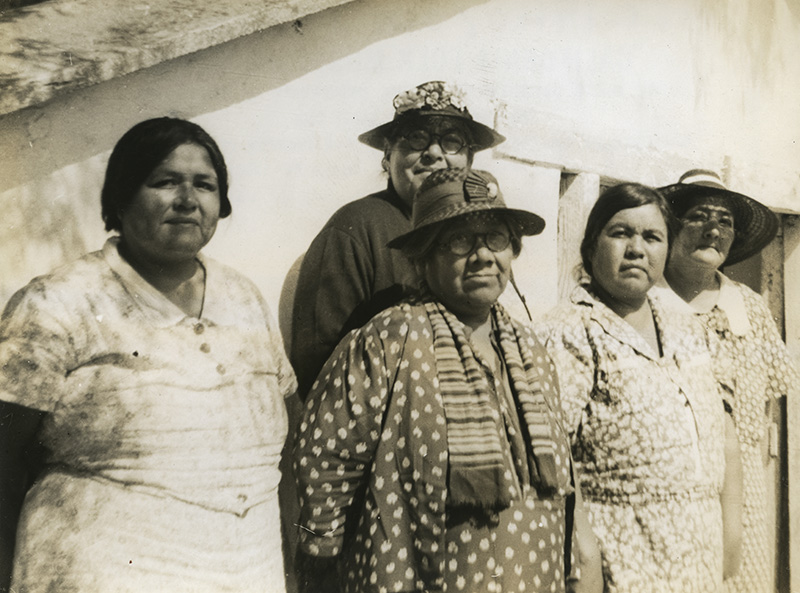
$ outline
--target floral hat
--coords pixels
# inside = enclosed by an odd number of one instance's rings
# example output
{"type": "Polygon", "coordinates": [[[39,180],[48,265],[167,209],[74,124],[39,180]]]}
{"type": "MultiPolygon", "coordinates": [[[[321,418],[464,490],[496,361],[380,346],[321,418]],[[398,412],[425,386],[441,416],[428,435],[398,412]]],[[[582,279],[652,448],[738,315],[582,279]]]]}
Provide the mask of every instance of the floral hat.
{"type": "Polygon", "coordinates": [[[441,116],[457,118],[465,122],[473,134],[472,150],[477,152],[497,145],[505,141],[505,137],[489,127],[474,120],[467,108],[462,90],[455,85],[440,81],[431,81],[399,94],[392,100],[395,111],[392,121],[385,123],[358,136],[359,141],[379,150],[385,150],[387,140],[397,125],[405,121],[427,116],[441,116]]]}
{"type": "Polygon", "coordinates": [[[433,225],[451,219],[472,213],[493,211],[502,213],[514,222],[520,235],[537,235],[545,228],[545,221],[537,215],[525,210],[508,208],[505,203],[496,178],[490,172],[457,168],[435,170],[424,180],[414,199],[412,217],[412,230],[390,241],[387,246],[397,249],[403,249],[417,240],[419,236],[432,229],[433,225]]]}
{"type": "Polygon", "coordinates": [[[709,198],[717,199],[733,213],[735,236],[728,256],[724,263],[730,265],[744,260],[761,251],[776,236],[778,225],[777,217],[768,207],[750,197],[728,190],[715,172],[702,169],[693,169],[683,174],[677,183],[659,188],[671,205],[676,217],[680,218],[692,207],[709,198]]]}

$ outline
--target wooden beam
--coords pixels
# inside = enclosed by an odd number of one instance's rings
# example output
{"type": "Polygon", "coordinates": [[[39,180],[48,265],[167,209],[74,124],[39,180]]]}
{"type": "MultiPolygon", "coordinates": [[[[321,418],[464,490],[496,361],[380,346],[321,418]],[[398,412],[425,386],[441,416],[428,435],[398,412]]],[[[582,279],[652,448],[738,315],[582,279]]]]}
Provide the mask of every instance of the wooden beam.
{"type": "MultiPolygon", "coordinates": [[[[787,441],[789,538],[789,574],[790,582],[789,591],[800,591],[800,406],[798,386],[794,385],[790,389],[786,404],[787,412],[787,441]]],[[[785,333],[787,346],[796,366],[800,358],[800,313],[797,306],[800,301],[800,218],[796,216],[784,216],[784,291],[786,307],[785,312],[785,333]]]]}

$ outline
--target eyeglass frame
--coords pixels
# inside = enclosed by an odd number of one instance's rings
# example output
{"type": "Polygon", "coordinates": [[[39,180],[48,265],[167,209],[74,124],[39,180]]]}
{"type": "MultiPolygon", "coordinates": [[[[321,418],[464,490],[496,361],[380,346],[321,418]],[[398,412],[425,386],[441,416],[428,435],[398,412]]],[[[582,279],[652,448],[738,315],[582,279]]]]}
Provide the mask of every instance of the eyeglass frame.
{"type": "Polygon", "coordinates": [[[444,154],[451,155],[458,154],[465,148],[469,149],[473,146],[462,132],[456,129],[451,129],[441,134],[431,132],[423,128],[416,128],[399,135],[414,151],[424,151],[428,149],[435,140],[444,154]],[[457,136],[461,142],[458,150],[450,151],[443,146],[442,142],[445,137],[451,135],[457,136]],[[424,134],[428,136],[424,146],[414,146],[409,137],[411,134],[424,134]]]}
{"type": "Polygon", "coordinates": [[[482,233],[456,233],[449,236],[446,240],[436,243],[440,250],[449,252],[454,255],[461,256],[469,255],[476,250],[478,238],[482,238],[482,243],[493,253],[498,253],[503,251],[511,245],[513,239],[511,234],[496,230],[482,233]],[[466,239],[470,237],[469,247],[466,251],[462,250],[455,250],[453,247],[453,240],[459,238],[466,239]],[[504,244],[500,247],[493,247],[490,243],[489,236],[502,237],[505,239],[504,244]]]}
{"type": "Polygon", "coordinates": [[[729,209],[724,207],[711,210],[706,207],[701,209],[690,208],[694,211],[692,215],[701,217],[693,219],[684,215],[679,218],[682,225],[704,228],[709,224],[713,222],[720,231],[732,235],[736,234],[735,218],[733,214],[729,209]],[[730,224],[723,224],[723,218],[730,218],[730,224]]]}

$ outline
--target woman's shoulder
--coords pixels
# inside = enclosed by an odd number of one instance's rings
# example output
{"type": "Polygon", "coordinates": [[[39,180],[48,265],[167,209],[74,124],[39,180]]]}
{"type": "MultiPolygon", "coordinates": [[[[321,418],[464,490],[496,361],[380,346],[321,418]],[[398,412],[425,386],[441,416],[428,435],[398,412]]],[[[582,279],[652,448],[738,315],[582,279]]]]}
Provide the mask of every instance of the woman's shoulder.
{"type": "Polygon", "coordinates": [[[729,278],[723,275],[722,277],[725,289],[738,293],[743,300],[745,305],[748,310],[754,309],[760,311],[768,311],[768,306],[762,295],[757,292],[747,285],[741,282],[729,278]]]}
{"type": "Polygon", "coordinates": [[[248,276],[234,268],[213,258],[203,255],[201,261],[207,272],[208,279],[216,284],[228,287],[231,290],[248,293],[256,294],[260,297],[261,293],[257,286],[248,276]]]}
{"type": "Polygon", "coordinates": [[[419,332],[429,325],[426,311],[423,305],[414,301],[404,301],[387,308],[377,314],[361,328],[361,332],[367,334],[377,334],[381,340],[393,339],[404,336],[411,331],[419,332]]]}
{"type": "Polygon", "coordinates": [[[583,302],[567,301],[562,301],[534,321],[533,328],[538,338],[543,341],[550,340],[556,336],[578,332],[582,333],[591,315],[592,308],[583,302]]]}
{"type": "Polygon", "coordinates": [[[106,283],[111,271],[105,261],[102,251],[96,251],[87,254],[77,259],[60,265],[48,272],[34,277],[23,287],[18,290],[12,300],[20,298],[24,295],[41,295],[46,298],[53,299],[68,297],[73,298],[76,294],[90,295],[98,285],[106,283]]]}
{"type": "Polygon", "coordinates": [[[387,190],[383,190],[346,203],[336,210],[327,223],[325,228],[331,228],[349,230],[367,225],[374,226],[383,226],[391,223],[393,215],[405,217],[398,206],[392,193],[387,190]]]}

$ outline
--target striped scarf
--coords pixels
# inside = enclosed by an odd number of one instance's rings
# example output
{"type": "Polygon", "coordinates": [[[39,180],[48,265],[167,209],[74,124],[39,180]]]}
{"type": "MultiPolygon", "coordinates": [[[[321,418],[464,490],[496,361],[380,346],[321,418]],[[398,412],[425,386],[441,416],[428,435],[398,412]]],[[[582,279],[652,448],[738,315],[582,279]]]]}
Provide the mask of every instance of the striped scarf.
{"type": "MultiPolygon", "coordinates": [[[[464,332],[464,325],[439,302],[429,301],[424,303],[432,327],[436,367],[446,418],[449,460],[449,475],[448,494],[452,504],[497,509],[507,508],[516,492],[512,476],[515,469],[508,464],[504,455],[506,432],[496,398],[464,332]]],[[[531,350],[527,348],[510,319],[499,305],[493,311],[498,328],[500,351],[507,369],[515,401],[522,414],[522,427],[530,447],[529,454],[530,482],[536,488],[549,492],[556,488],[555,444],[553,439],[549,408],[543,393],[539,374],[531,350]]]]}

